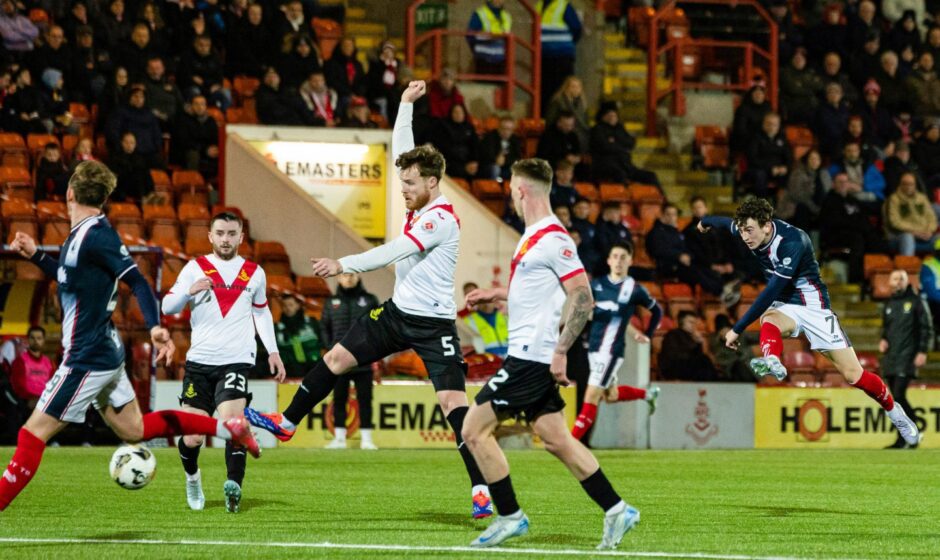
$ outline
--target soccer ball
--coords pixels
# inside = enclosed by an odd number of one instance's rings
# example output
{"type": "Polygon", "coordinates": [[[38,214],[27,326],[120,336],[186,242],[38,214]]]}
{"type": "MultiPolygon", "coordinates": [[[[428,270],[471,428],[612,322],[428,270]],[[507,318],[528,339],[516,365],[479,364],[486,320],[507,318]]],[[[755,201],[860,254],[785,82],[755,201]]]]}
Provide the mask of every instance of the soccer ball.
{"type": "Polygon", "coordinates": [[[141,444],[125,444],[118,448],[113,455],[110,462],[110,474],[113,480],[124,489],[135,490],[140,489],[147,485],[155,476],[156,462],[154,454],[145,446],[141,444]]]}

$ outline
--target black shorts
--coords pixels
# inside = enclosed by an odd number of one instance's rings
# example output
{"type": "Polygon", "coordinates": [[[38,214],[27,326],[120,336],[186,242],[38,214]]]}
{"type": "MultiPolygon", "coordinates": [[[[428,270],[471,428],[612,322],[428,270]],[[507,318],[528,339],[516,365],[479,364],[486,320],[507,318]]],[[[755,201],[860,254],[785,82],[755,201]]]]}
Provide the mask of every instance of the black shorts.
{"type": "Polygon", "coordinates": [[[413,349],[423,361],[436,391],[449,390],[465,391],[465,380],[467,368],[462,356],[459,338],[454,320],[418,316],[402,312],[389,300],[360,318],[339,343],[354,356],[358,364],[369,364],[396,352],[413,349]]]}
{"type": "Polygon", "coordinates": [[[489,402],[498,418],[502,420],[512,417],[522,417],[530,423],[542,415],[562,411],[565,405],[548,364],[519,359],[511,356],[504,361],[501,369],[488,380],[475,399],[477,406],[489,402]]]}
{"type": "Polygon", "coordinates": [[[248,373],[253,366],[252,364],[205,365],[186,361],[183,381],[182,392],[179,398],[180,403],[206,412],[211,415],[220,403],[245,398],[249,405],[253,396],[247,391],[247,383],[248,373]]]}

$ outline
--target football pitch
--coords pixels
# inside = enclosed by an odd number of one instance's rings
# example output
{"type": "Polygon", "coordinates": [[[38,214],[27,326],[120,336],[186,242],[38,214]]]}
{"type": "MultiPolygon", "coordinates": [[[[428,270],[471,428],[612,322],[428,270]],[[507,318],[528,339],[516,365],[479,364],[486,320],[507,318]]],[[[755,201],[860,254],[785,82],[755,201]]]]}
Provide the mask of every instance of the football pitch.
{"type": "MultiPolygon", "coordinates": [[[[48,450],[35,480],[0,517],[0,558],[387,558],[410,557],[477,558],[588,558],[593,557],[751,559],[787,558],[872,559],[940,558],[940,496],[937,451],[598,451],[604,471],[625,499],[641,510],[642,520],[614,552],[599,554],[594,549],[601,537],[602,515],[560,463],[543,451],[508,452],[517,495],[531,522],[531,532],[500,549],[470,550],[466,546],[489,522],[471,520],[469,490],[459,455],[451,451],[267,450],[260,460],[249,460],[241,514],[225,513],[221,489],[226,474],[221,450],[205,449],[200,458],[207,501],[206,511],[192,512],[185,503],[183,472],[175,449],[157,449],[157,478],[144,490],[126,491],[112,482],[106,472],[112,448],[58,448],[48,450]]],[[[13,449],[0,447],[0,462],[7,463],[13,449]]]]}

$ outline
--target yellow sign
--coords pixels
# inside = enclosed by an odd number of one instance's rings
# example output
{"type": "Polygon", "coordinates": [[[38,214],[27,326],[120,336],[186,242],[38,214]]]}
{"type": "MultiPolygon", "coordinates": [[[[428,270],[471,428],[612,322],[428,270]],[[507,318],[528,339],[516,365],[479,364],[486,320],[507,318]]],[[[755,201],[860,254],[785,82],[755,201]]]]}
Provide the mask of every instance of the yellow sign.
{"type": "Polygon", "coordinates": [[[386,144],[362,144],[274,141],[249,141],[251,145],[273,163],[299,186],[359,234],[367,238],[385,238],[387,166],[386,144]]]}
{"type": "MultiPolygon", "coordinates": [[[[862,391],[854,388],[757,388],[755,395],[755,448],[882,448],[896,441],[896,432],[885,411],[862,391]]],[[[911,387],[907,393],[915,422],[925,435],[922,447],[940,447],[940,389],[911,387]]]]}
{"type": "Polygon", "coordinates": [[[18,280],[18,281],[0,283],[0,335],[16,335],[25,336],[31,324],[30,315],[36,285],[35,281],[18,280]]]}
{"type": "MultiPolygon", "coordinates": [[[[455,447],[454,435],[439,404],[432,385],[428,382],[405,382],[376,385],[373,391],[373,440],[379,448],[447,449],[455,447]]],[[[278,444],[286,447],[315,448],[322,447],[332,440],[333,424],[333,402],[331,398],[320,403],[300,424],[294,437],[288,442],[278,444]]],[[[360,425],[360,416],[357,404],[351,397],[347,407],[347,437],[356,439],[360,425]]],[[[574,387],[561,388],[561,393],[566,402],[565,414],[568,425],[572,425],[576,416],[574,387]]],[[[279,410],[283,410],[289,405],[298,386],[294,384],[278,386],[278,400],[279,410]]],[[[470,402],[479,391],[482,385],[467,385],[467,392],[470,402]]],[[[350,442],[350,448],[358,444],[350,442]]]]}

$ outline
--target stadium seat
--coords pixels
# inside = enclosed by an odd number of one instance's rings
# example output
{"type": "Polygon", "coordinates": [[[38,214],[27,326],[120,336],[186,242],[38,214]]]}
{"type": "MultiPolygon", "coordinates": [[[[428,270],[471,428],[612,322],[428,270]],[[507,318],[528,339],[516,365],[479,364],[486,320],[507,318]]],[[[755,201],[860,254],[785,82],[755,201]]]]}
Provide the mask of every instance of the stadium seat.
{"type": "Polygon", "coordinates": [[[815,143],[815,139],[811,130],[807,126],[793,125],[789,125],[784,128],[787,140],[790,145],[793,152],[793,156],[794,160],[798,160],[811,150],[815,143]]]}
{"type": "Polygon", "coordinates": [[[17,232],[22,232],[27,234],[34,239],[39,239],[39,226],[38,219],[33,216],[19,216],[11,218],[6,227],[7,239],[7,243],[12,242],[17,232]]]}
{"type": "Polygon", "coordinates": [[[330,59],[334,50],[338,44],[343,35],[343,30],[342,25],[331,19],[313,17],[311,22],[320,52],[324,60],[330,59]]]}
{"type": "Polygon", "coordinates": [[[893,292],[893,290],[890,285],[890,272],[881,272],[880,271],[872,274],[871,278],[869,280],[870,289],[872,298],[878,300],[890,298],[893,292]]]}
{"type": "Polygon", "coordinates": [[[172,191],[172,183],[170,177],[164,170],[158,169],[151,169],[150,174],[154,184],[155,191],[160,192],[165,192],[172,191]]]}
{"type": "Polygon", "coordinates": [[[20,134],[8,132],[0,132],[0,150],[3,154],[12,153],[17,153],[26,154],[28,150],[25,142],[23,138],[20,134]]]}
{"type": "Polygon", "coordinates": [[[911,277],[919,275],[922,262],[920,257],[916,256],[895,255],[893,263],[895,269],[905,270],[911,277]]]}
{"type": "Polygon", "coordinates": [[[45,245],[61,245],[68,237],[70,233],[71,227],[70,221],[62,219],[47,220],[42,228],[43,232],[41,243],[45,245]]]}
{"type": "Polygon", "coordinates": [[[32,202],[17,198],[12,198],[3,201],[0,205],[0,211],[5,223],[14,218],[20,218],[27,217],[36,218],[36,211],[32,202]]]}
{"type": "Polygon", "coordinates": [[[11,187],[24,185],[32,188],[32,177],[27,167],[16,166],[8,167],[0,167],[0,182],[1,183],[5,194],[11,187]]]}
{"type": "Polygon", "coordinates": [[[54,143],[61,146],[59,140],[56,136],[49,134],[27,134],[27,147],[30,153],[33,155],[34,159],[38,159],[37,157],[48,143],[54,143]]]}
{"type": "Polygon", "coordinates": [[[142,219],[130,217],[123,217],[115,220],[111,220],[113,226],[115,230],[126,244],[133,244],[137,243],[145,237],[145,230],[142,219]]]}
{"type": "MultiPolygon", "coordinates": [[[[204,240],[206,243],[210,243],[208,239],[209,227],[207,220],[202,222],[193,222],[183,225],[183,237],[186,243],[188,244],[190,240],[197,240],[197,244],[204,240]]],[[[211,248],[207,251],[211,253],[211,248]]],[[[188,249],[187,252],[191,252],[188,249]]]]}
{"type": "Polygon", "coordinates": [[[207,185],[201,173],[193,170],[178,170],[173,172],[172,177],[172,183],[174,190],[178,193],[185,191],[192,193],[207,191],[207,185]]]}
{"type": "Polygon", "coordinates": [[[668,301],[676,299],[694,300],[692,289],[688,284],[682,283],[663,283],[662,288],[663,297],[668,301]]]}
{"type": "Polygon", "coordinates": [[[191,224],[200,224],[208,226],[211,215],[207,206],[199,204],[181,202],[178,207],[178,218],[184,225],[191,224]]]}
{"type": "Polygon", "coordinates": [[[467,180],[460,178],[450,177],[449,179],[457,186],[466,192],[472,193],[471,189],[470,184],[467,180]]]}
{"type": "Polygon", "coordinates": [[[600,196],[596,186],[592,183],[588,182],[575,182],[574,187],[578,194],[580,196],[592,202],[597,202],[600,200],[600,196]]]}
{"type": "Polygon", "coordinates": [[[25,151],[23,152],[3,152],[0,158],[0,166],[5,167],[29,169],[29,158],[25,151]]]}
{"type": "Polygon", "coordinates": [[[121,202],[111,202],[108,206],[107,217],[112,221],[121,218],[141,218],[141,211],[137,204],[121,202]]]}
{"type": "Polygon", "coordinates": [[[866,279],[870,278],[873,273],[878,272],[889,272],[893,269],[894,263],[890,256],[885,254],[866,254],[863,259],[864,267],[864,275],[866,279]]]}
{"type": "Polygon", "coordinates": [[[662,205],[658,202],[640,202],[638,207],[637,214],[640,224],[640,231],[646,233],[650,231],[655,224],[655,223],[662,214],[662,205]]]}
{"type": "Polygon", "coordinates": [[[184,251],[192,257],[207,255],[212,253],[213,251],[211,243],[207,237],[194,237],[186,236],[185,240],[184,251]]]}
{"type": "Polygon", "coordinates": [[[599,188],[600,198],[602,202],[627,202],[631,200],[626,186],[621,183],[609,183],[600,183],[599,188]]]}
{"type": "Polygon", "coordinates": [[[330,297],[332,293],[328,285],[324,279],[316,276],[296,276],[296,287],[298,292],[305,297],[330,297]]]}
{"type": "Polygon", "coordinates": [[[292,279],[289,275],[275,274],[266,274],[267,282],[267,286],[269,291],[281,292],[285,291],[294,292],[296,291],[296,287],[292,279]]]}
{"type": "Polygon", "coordinates": [[[816,359],[812,353],[804,350],[790,352],[784,352],[782,356],[782,361],[789,373],[811,373],[815,371],[816,367],[816,359]]]}
{"type": "Polygon", "coordinates": [[[471,185],[471,191],[474,196],[492,212],[498,216],[502,216],[506,203],[506,196],[503,190],[503,186],[499,181],[484,179],[475,179],[471,185]]]}
{"type": "Polygon", "coordinates": [[[406,375],[421,378],[427,378],[428,374],[427,370],[423,362],[417,354],[412,350],[408,350],[391,356],[388,362],[388,369],[390,374],[397,375],[406,375]]]}
{"type": "Polygon", "coordinates": [[[62,221],[70,222],[66,204],[65,202],[57,201],[46,201],[44,200],[37,203],[37,215],[41,223],[52,220],[64,220],[62,221]]]}
{"type": "Polygon", "coordinates": [[[222,111],[216,107],[210,105],[207,109],[207,114],[215,121],[218,128],[221,129],[223,128],[226,122],[226,118],[222,111]]]}

